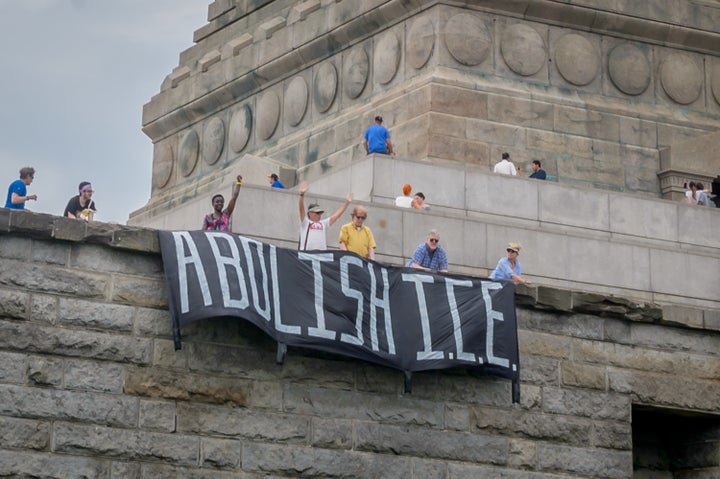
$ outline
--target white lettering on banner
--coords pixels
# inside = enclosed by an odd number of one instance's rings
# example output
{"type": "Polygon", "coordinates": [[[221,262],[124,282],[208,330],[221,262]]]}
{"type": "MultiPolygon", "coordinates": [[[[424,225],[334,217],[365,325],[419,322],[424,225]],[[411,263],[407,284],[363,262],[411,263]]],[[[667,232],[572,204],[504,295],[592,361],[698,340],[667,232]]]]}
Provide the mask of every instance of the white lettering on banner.
{"type": "Polygon", "coordinates": [[[324,305],[323,282],[321,267],[321,262],[334,262],[334,257],[331,253],[317,254],[307,253],[302,251],[298,253],[298,259],[310,261],[312,265],[314,281],[314,298],[317,327],[308,327],[308,335],[327,339],[336,340],[337,332],[326,329],[324,311],[324,305]]]}
{"type": "Polygon", "coordinates": [[[350,264],[363,268],[363,261],[357,256],[348,255],[340,257],[340,270],[341,288],[344,295],[357,300],[357,309],[355,321],[356,336],[345,333],[341,333],[341,342],[347,343],[360,346],[364,344],[362,332],[362,324],[364,308],[363,307],[364,302],[362,292],[358,290],[351,288],[349,283],[349,270],[348,268],[350,264]]]}
{"type": "Polygon", "coordinates": [[[424,289],[422,283],[433,283],[435,279],[431,276],[426,274],[414,274],[402,273],[402,281],[414,283],[418,302],[418,308],[420,316],[424,350],[415,352],[417,360],[422,360],[443,359],[444,353],[440,351],[433,351],[429,317],[424,289]]]}
{"type": "Polygon", "coordinates": [[[271,321],[271,307],[268,289],[268,277],[263,254],[263,243],[244,237],[237,237],[241,243],[246,257],[246,262],[248,270],[248,276],[254,279],[256,278],[253,259],[250,246],[254,244],[258,252],[258,257],[262,276],[261,281],[263,291],[265,307],[261,308],[259,303],[258,282],[254,280],[250,282],[253,300],[253,305],[257,313],[267,321],[271,321]]]}
{"type": "Polygon", "coordinates": [[[280,296],[278,278],[277,251],[275,246],[270,245],[269,253],[270,255],[270,264],[273,281],[273,288],[274,308],[275,312],[274,317],[275,319],[274,326],[276,330],[290,334],[301,335],[301,328],[298,326],[293,326],[282,324],[281,319],[280,296]]]}
{"type": "Polygon", "coordinates": [[[393,334],[392,329],[392,321],[390,309],[389,288],[387,269],[381,267],[380,269],[383,282],[383,299],[377,298],[377,281],[372,263],[367,263],[370,274],[371,284],[370,307],[370,325],[372,349],[375,351],[379,351],[377,331],[377,309],[382,308],[384,312],[385,329],[388,351],[391,354],[396,354],[393,334]]]}
{"type": "Polygon", "coordinates": [[[192,264],[195,269],[198,279],[199,285],[203,298],[204,305],[208,306],[212,304],[212,298],[210,292],[201,257],[195,244],[189,232],[173,232],[173,237],[175,241],[176,258],[178,266],[178,275],[181,309],[181,313],[187,313],[189,308],[187,272],[187,267],[192,264]],[[190,255],[185,257],[183,243],[187,244],[190,255]]]}
{"type": "Polygon", "coordinates": [[[225,308],[235,308],[244,310],[249,306],[249,302],[245,276],[241,267],[241,260],[239,251],[236,242],[225,233],[207,232],[211,249],[214,255],[219,276],[219,282],[223,300],[223,304],[225,308]],[[237,275],[241,299],[232,299],[226,270],[227,266],[233,268],[237,275]],[[223,256],[220,252],[218,242],[221,240],[225,241],[230,250],[231,256],[223,256]]]}
{"type": "Polygon", "coordinates": [[[502,285],[498,283],[482,281],[481,288],[486,307],[487,328],[486,337],[486,352],[488,359],[488,363],[493,364],[507,368],[509,367],[509,359],[498,357],[494,356],[494,321],[504,321],[503,313],[492,309],[492,300],[489,292],[492,290],[502,289],[502,285]]]}
{"type": "MultiPolygon", "coordinates": [[[[463,342],[461,323],[456,299],[454,290],[455,286],[470,287],[474,286],[471,280],[458,280],[450,278],[445,278],[447,296],[453,323],[453,330],[455,339],[457,359],[466,361],[475,362],[476,358],[474,354],[470,353],[464,351],[463,342]]],[[[483,362],[481,358],[479,362],[483,362]]]]}

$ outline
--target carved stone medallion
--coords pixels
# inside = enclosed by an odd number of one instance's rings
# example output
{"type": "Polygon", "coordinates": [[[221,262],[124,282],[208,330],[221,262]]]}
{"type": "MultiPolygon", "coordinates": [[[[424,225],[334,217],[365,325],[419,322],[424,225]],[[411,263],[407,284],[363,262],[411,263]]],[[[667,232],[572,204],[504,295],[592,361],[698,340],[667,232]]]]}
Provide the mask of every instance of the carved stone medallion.
{"type": "Polygon", "coordinates": [[[284,109],[285,121],[291,126],[295,126],[299,125],[303,118],[307,109],[309,93],[307,83],[303,77],[297,76],[291,80],[287,87],[284,98],[284,109]]]}
{"type": "Polygon", "coordinates": [[[189,132],[187,132],[181,141],[178,156],[178,161],[179,171],[182,176],[186,177],[190,175],[196,167],[199,157],[199,138],[197,132],[191,129],[189,132]]]}
{"type": "Polygon", "coordinates": [[[629,95],[638,95],[644,92],[649,85],[651,78],[650,64],[644,53],[638,47],[628,43],[624,43],[613,48],[608,57],[608,72],[613,83],[620,91],[629,95]]]}
{"type": "Polygon", "coordinates": [[[516,24],[507,27],[502,34],[501,43],[501,53],[505,62],[512,71],[523,76],[535,75],[545,64],[547,57],[545,44],[542,38],[538,32],[530,26],[523,24],[516,24]]]}
{"type": "Polygon", "coordinates": [[[314,102],[315,106],[319,112],[323,113],[330,109],[335,99],[337,92],[338,75],[335,66],[330,62],[326,62],[319,67],[316,73],[314,81],[314,102]]]}
{"type": "Polygon", "coordinates": [[[571,33],[563,36],[557,42],[555,50],[555,65],[562,77],[567,81],[575,85],[582,86],[589,84],[597,77],[600,67],[600,59],[598,54],[592,43],[582,35],[571,33]]]}
{"type": "Polygon", "coordinates": [[[202,149],[202,159],[209,165],[214,165],[218,160],[223,150],[225,142],[225,126],[222,120],[218,117],[214,117],[207,124],[204,131],[202,149]]]}
{"type": "Polygon", "coordinates": [[[491,51],[492,45],[492,41],[490,33],[485,23],[477,16],[470,14],[463,13],[454,16],[448,20],[445,29],[445,43],[450,53],[459,63],[469,66],[475,66],[487,59],[491,51]]]}
{"type": "Polygon", "coordinates": [[[249,140],[252,129],[253,118],[250,106],[246,104],[233,113],[229,126],[229,143],[232,150],[236,153],[241,152],[246,146],[249,140]]]}
{"type": "Polygon", "coordinates": [[[279,121],[280,107],[280,102],[277,94],[273,91],[266,91],[260,98],[258,101],[257,108],[258,123],[257,128],[258,133],[263,140],[267,140],[272,137],[277,127],[279,121]]]}

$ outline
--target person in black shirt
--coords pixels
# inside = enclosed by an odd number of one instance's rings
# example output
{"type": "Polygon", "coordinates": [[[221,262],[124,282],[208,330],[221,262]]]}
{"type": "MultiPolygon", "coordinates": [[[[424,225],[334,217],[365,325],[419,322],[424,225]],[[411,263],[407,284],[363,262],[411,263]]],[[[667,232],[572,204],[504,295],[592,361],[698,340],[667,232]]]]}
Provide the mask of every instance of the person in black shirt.
{"type": "Polygon", "coordinates": [[[96,205],[92,199],[93,190],[90,182],[84,181],[79,184],[79,195],[72,197],[69,201],[62,216],[79,219],[86,221],[93,221],[95,212],[97,211],[96,205]]]}

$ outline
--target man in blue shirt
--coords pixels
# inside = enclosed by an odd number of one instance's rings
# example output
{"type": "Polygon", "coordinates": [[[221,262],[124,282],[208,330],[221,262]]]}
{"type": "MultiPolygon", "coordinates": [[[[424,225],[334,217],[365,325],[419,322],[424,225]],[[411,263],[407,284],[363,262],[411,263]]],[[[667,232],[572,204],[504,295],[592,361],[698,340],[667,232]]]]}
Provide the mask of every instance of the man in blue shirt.
{"type": "Polygon", "coordinates": [[[394,155],[395,154],[390,137],[389,131],[382,125],[383,119],[380,115],[374,118],[374,124],[367,129],[364,135],[363,144],[366,154],[377,153],[394,155]]]}
{"type": "Polygon", "coordinates": [[[428,271],[435,271],[448,272],[448,262],[445,250],[439,245],[440,237],[438,232],[434,229],[429,232],[425,243],[421,243],[416,249],[412,257],[405,266],[428,271]]]}
{"type": "Polygon", "coordinates": [[[533,173],[530,176],[530,178],[534,178],[544,180],[546,179],[546,173],[541,167],[541,162],[538,160],[533,160],[532,163],[531,168],[533,169],[533,173]]]}
{"type": "Polygon", "coordinates": [[[268,174],[268,178],[269,182],[273,188],[285,189],[284,185],[279,181],[279,177],[277,174],[273,173],[269,175],[268,174]]]}
{"type": "Polygon", "coordinates": [[[31,184],[34,178],[35,169],[31,167],[25,167],[20,170],[20,179],[16,180],[9,185],[5,208],[21,210],[25,209],[25,202],[29,200],[37,200],[37,195],[27,195],[27,186],[31,184]]]}

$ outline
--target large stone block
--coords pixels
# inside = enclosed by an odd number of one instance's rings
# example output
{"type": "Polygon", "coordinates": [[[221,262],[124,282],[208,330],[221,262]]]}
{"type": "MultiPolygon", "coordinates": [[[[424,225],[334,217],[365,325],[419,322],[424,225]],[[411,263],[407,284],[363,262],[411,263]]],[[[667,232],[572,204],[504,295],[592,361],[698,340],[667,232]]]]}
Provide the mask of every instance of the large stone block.
{"type": "Polygon", "coordinates": [[[638,402],[660,406],[684,409],[692,409],[700,411],[715,411],[720,401],[720,388],[715,381],[699,381],[683,377],[662,375],[630,370],[608,370],[609,390],[622,394],[631,394],[638,402]]]}
{"type": "Polygon", "coordinates": [[[48,449],[50,445],[50,439],[51,424],[47,422],[25,419],[6,417],[0,417],[0,428],[4,432],[0,437],[0,446],[4,449],[26,449],[42,451],[48,449]]]}
{"type": "Polygon", "coordinates": [[[75,421],[80,421],[102,425],[124,427],[128,428],[137,426],[138,402],[136,398],[107,394],[73,392],[50,389],[0,385],[0,414],[18,417],[75,421]]]}
{"type": "Polygon", "coordinates": [[[583,444],[588,442],[590,437],[590,420],[561,415],[556,415],[518,410],[508,411],[499,411],[495,409],[473,408],[471,414],[471,431],[477,431],[487,434],[506,434],[511,431],[514,435],[538,441],[548,441],[572,444],[583,444]]]}
{"type": "Polygon", "coordinates": [[[314,417],[311,424],[311,444],[313,447],[329,449],[349,449],[353,447],[353,421],[340,419],[330,419],[314,417]]]}
{"type": "Polygon", "coordinates": [[[588,474],[597,477],[616,479],[624,479],[632,476],[632,451],[617,451],[608,449],[573,447],[559,445],[541,444],[538,448],[538,465],[540,470],[564,473],[579,474],[588,474]]]}
{"type": "Polygon", "coordinates": [[[605,391],[607,382],[605,368],[596,366],[588,365],[571,361],[565,361],[561,363],[561,383],[566,386],[596,389],[605,391]]]}
{"type": "Polygon", "coordinates": [[[508,442],[506,438],[483,434],[448,431],[432,430],[357,421],[354,426],[354,449],[362,451],[369,451],[379,453],[387,453],[440,459],[504,465],[507,461],[508,442]]]}
{"type": "Polygon", "coordinates": [[[61,453],[90,453],[95,456],[118,458],[139,461],[158,461],[181,465],[194,465],[198,464],[199,438],[174,434],[167,434],[124,429],[59,422],[54,425],[54,451],[61,453]]]}
{"type": "Polygon", "coordinates": [[[135,310],[134,306],[118,305],[97,302],[93,302],[64,297],[59,299],[59,323],[65,325],[83,327],[93,329],[105,329],[117,332],[131,332],[133,327],[133,318],[135,310]]]}
{"type": "Polygon", "coordinates": [[[203,467],[225,469],[240,469],[242,461],[242,441],[234,439],[224,439],[208,438],[202,437],[200,447],[200,463],[203,467]]]}
{"type": "Polygon", "coordinates": [[[0,382],[5,383],[24,384],[26,380],[26,365],[27,355],[19,353],[0,352],[0,382]]]}
{"type": "Polygon", "coordinates": [[[252,443],[244,443],[243,448],[243,471],[294,477],[362,477],[383,479],[411,477],[411,458],[346,451],[321,449],[305,447],[252,443]]]}
{"type": "Polygon", "coordinates": [[[63,381],[63,364],[61,359],[52,357],[42,356],[28,356],[28,362],[27,372],[28,382],[34,385],[60,387],[63,381]]]}
{"type": "Polygon", "coordinates": [[[29,310],[30,295],[24,292],[9,290],[0,290],[0,317],[15,319],[27,319],[29,310]]]}
{"type": "Polygon", "coordinates": [[[609,230],[608,193],[582,189],[573,189],[560,185],[546,183],[538,190],[539,216],[540,221],[605,231],[609,230]]]}
{"type": "Polygon", "coordinates": [[[679,232],[677,228],[678,214],[678,205],[671,203],[654,200],[639,198],[627,195],[611,195],[609,199],[609,219],[610,231],[617,233],[635,236],[649,237],[671,241],[677,241],[679,232]]]}
{"type": "Polygon", "coordinates": [[[139,407],[139,421],[138,425],[140,429],[171,433],[177,431],[176,421],[177,405],[175,401],[149,400],[140,400],[139,407]]]}
{"type": "MultiPolygon", "coordinates": [[[[487,119],[506,124],[551,131],[554,129],[554,104],[532,100],[528,100],[511,96],[493,94],[488,96],[487,101],[487,119]]],[[[486,118],[481,115],[480,118],[486,118]]]]}
{"type": "Polygon", "coordinates": [[[620,421],[629,423],[631,418],[631,399],[627,396],[607,393],[603,391],[594,391],[579,389],[556,388],[544,387],[543,392],[543,410],[550,413],[586,417],[598,420],[620,421]]]}
{"type": "Polygon", "coordinates": [[[79,297],[100,299],[105,297],[110,279],[105,275],[88,273],[55,266],[48,266],[24,263],[17,261],[5,260],[6,267],[0,269],[0,285],[11,285],[21,287],[31,291],[58,293],[72,295],[79,297]]]}
{"type": "Polygon", "coordinates": [[[241,438],[258,442],[282,442],[306,444],[310,436],[310,418],[302,415],[273,413],[269,412],[251,411],[234,407],[205,405],[189,403],[179,403],[177,409],[177,431],[186,434],[231,437],[241,438]]]}
{"type": "Polygon", "coordinates": [[[63,365],[63,376],[64,384],[67,389],[74,389],[90,391],[106,392],[118,394],[122,393],[124,368],[122,365],[116,363],[67,359],[63,365]]]}
{"type": "Polygon", "coordinates": [[[10,477],[46,477],[70,479],[83,479],[91,477],[110,477],[110,465],[108,461],[85,457],[56,455],[48,453],[31,453],[20,451],[11,451],[1,450],[0,455],[0,462],[4,474],[10,477]]]}

